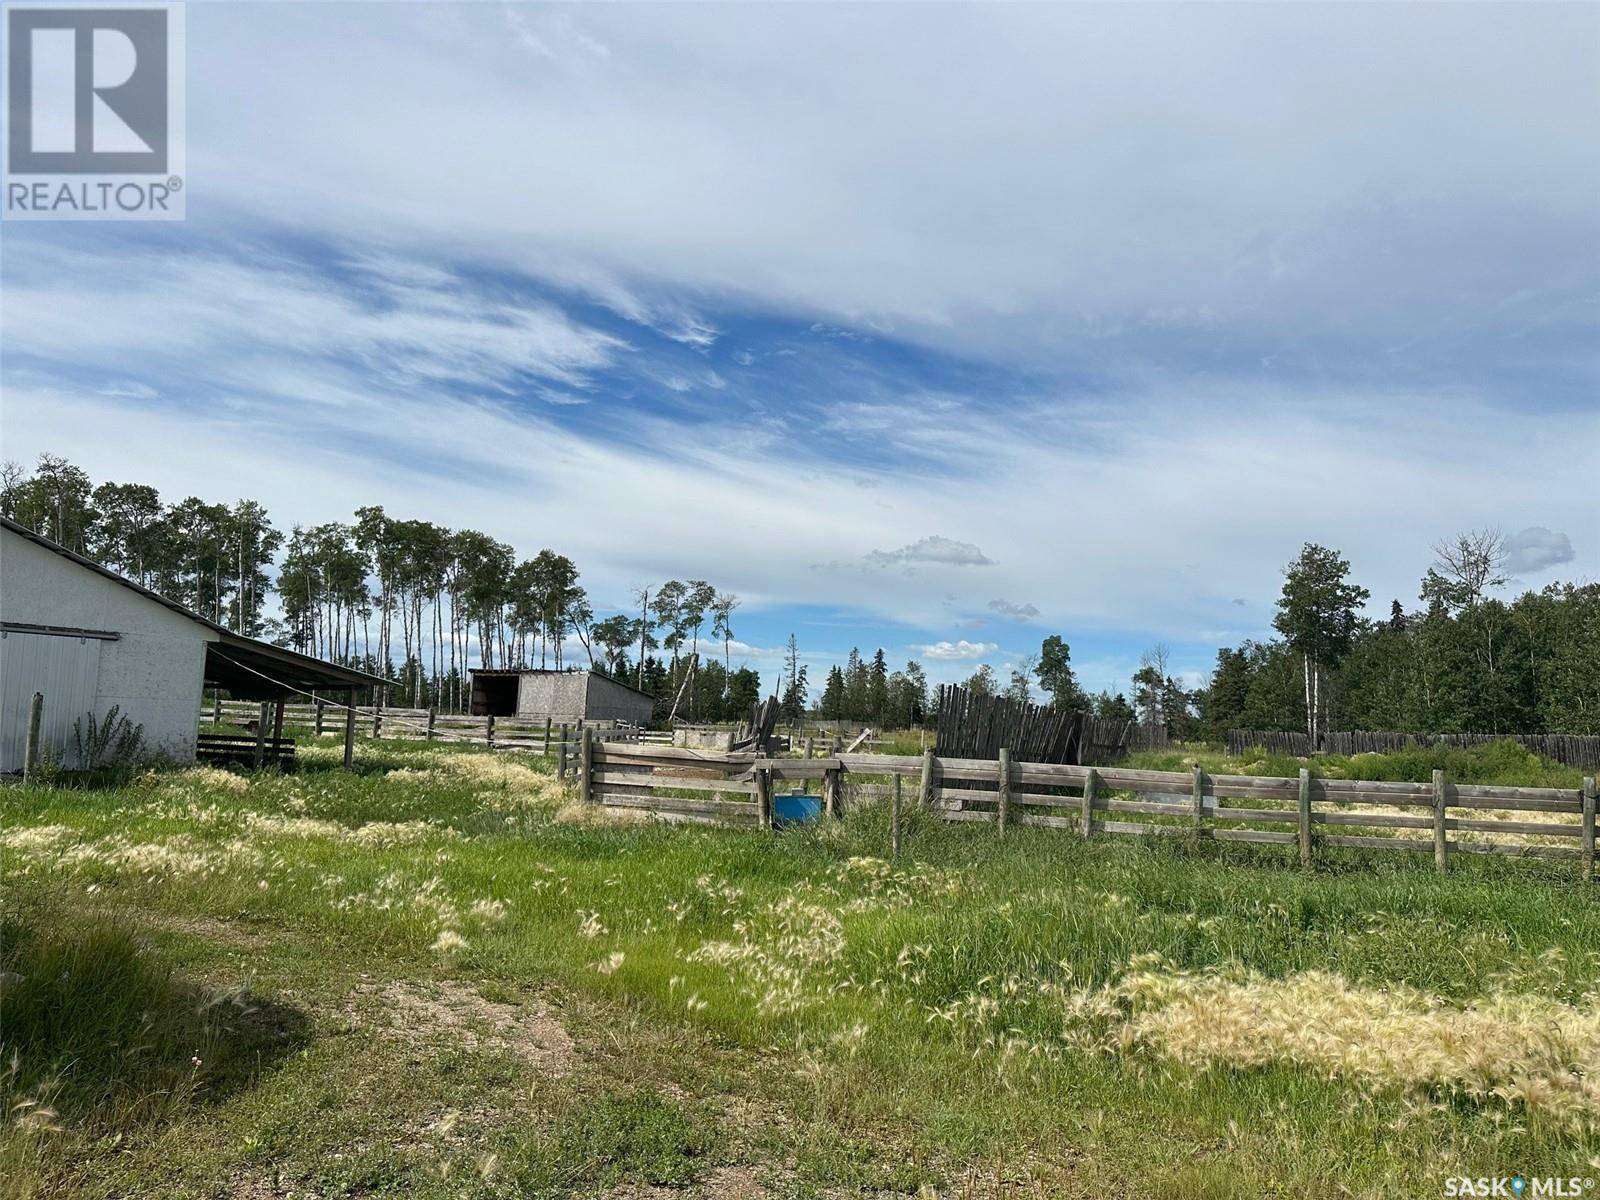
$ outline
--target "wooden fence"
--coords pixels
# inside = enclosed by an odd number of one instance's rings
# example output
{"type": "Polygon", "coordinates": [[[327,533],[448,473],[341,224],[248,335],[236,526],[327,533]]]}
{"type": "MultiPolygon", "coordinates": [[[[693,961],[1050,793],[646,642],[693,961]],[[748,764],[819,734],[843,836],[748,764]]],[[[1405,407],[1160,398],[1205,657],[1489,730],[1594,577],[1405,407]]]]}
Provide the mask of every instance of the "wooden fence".
{"type": "Polygon", "coordinates": [[[1592,777],[1581,788],[1551,789],[1452,784],[1438,771],[1429,784],[1315,779],[1304,769],[1294,778],[1171,772],[1013,761],[1004,749],[997,761],[946,757],[846,754],[824,759],[774,758],[584,739],[577,780],[585,802],[647,810],[669,820],[721,822],[771,828],[776,785],[818,781],[823,812],[840,816],[850,798],[889,798],[894,842],[898,847],[900,806],[915,804],[947,821],[991,824],[1002,837],[1014,827],[1056,829],[1088,838],[1098,835],[1180,837],[1297,847],[1303,864],[1309,866],[1319,846],[1430,853],[1441,871],[1452,854],[1467,853],[1576,860],[1585,880],[1594,878],[1596,789],[1592,777]]]}
{"type": "MultiPolygon", "coordinates": [[[[1562,764],[1589,770],[1600,770],[1600,736],[1560,734],[1491,734],[1485,733],[1425,734],[1385,731],[1336,731],[1319,734],[1319,748],[1322,752],[1344,755],[1393,752],[1410,748],[1437,746],[1467,748],[1512,739],[1535,753],[1562,764]]],[[[1255,746],[1271,752],[1304,757],[1314,752],[1309,735],[1301,731],[1229,730],[1227,737],[1227,752],[1236,756],[1255,746]]]]}
{"type": "MultiPolygon", "coordinates": [[[[381,706],[356,707],[356,736],[482,744],[495,749],[515,749],[546,755],[559,753],[560,745],[575,746],[580,730],[590,728],[597,739],[670,743],[671,733],[650,731],[622,722],[607,720],[560,723],[547,720],[443,713],[436,710],[381,706]]],[[[317,735],[341,733],[345,725],[345,707],[334,700],[284,705],[284,725],[310,729],[317,735]]],[[[234,724],[252,728],[260,720],[261,704],[249,701],[216,701],[202,708],[199,719],[204,723],[234,724]]]]}

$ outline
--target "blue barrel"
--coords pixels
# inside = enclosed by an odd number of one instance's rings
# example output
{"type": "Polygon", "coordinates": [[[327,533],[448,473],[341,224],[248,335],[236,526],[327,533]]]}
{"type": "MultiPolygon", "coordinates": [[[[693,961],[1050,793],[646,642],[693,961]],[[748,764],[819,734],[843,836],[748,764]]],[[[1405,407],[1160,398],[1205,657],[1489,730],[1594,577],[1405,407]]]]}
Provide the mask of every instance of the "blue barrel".
{"type": "Polygon", "coordinates": [[[808,795],[804,793],[774,794],[773,801],[774,823],[781,824],[805,822],[816,820],[821,814],[821,801],[819,796],[808,795]]]}

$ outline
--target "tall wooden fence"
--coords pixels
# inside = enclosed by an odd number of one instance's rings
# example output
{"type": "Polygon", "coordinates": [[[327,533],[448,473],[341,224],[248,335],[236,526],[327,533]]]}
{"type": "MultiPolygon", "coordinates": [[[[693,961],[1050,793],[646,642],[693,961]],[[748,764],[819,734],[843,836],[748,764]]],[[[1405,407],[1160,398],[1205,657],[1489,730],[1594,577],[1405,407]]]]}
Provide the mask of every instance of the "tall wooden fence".
{"type": "Polygon", "coordinates": [[[935,713],[935,751],[941,755],[996,760],[1002,746],[1015,756],[1042,762],[1071,763],[1110,763],[1133,749],[1167,745],[1166,728],[1142,726],[1131,720],[1101,718],[1000,696],[982,695],[960,685],[940,685],[935,713]]]}
{"type": "MultiPolygon", "coordinates": [[[[1319,734],[1317,749],[1334,754],[1386,753],[1411,748],[1436,746],[1466,748],[1512,739],[1537,754],[1563,764],[1588,770],[1600,770],[1600,736],[1557,734],[1492,734],[1488,733],[1420,734],[1386,731],[1336,731],[1319,734]]],[[[1254,746],[1271,752],[1303,757],[1313,753],[1311,738],[1305,732],[1249,730],[1230,730],[1226,736],[1229,754],[1239,755],[1254,746]]]]}
{"type": "Polygon", "coordinates": [[[1171,772],[1018,761],[1003,752],[997,761],[939,756],[848,754],[826,759],[775,758],[634,744],[591,742],[584,751],[578,781],[584,800],[601,805],[647,810],[667,819],[772,827],[776,787],[819,784],[823,811],[839,816],[852,796],[890,799],[893,813],[913,804],[947,821],[991,824],[1000,836],[1019,828],[1055,829],[1079,836],[1183,837],[1296,847],[1304,865],[1324,846],[1430,854],[1441,871],[1453,854],[1468,853],[1575,860],[1584,878],[1593,879],[1596,832],[1594,779],[1586,779],[1582,788],[1549,789],[1451,783],[1441,771],[1428,783],[1312,779],[1307,770],[1292,778],[1171,772]]]}

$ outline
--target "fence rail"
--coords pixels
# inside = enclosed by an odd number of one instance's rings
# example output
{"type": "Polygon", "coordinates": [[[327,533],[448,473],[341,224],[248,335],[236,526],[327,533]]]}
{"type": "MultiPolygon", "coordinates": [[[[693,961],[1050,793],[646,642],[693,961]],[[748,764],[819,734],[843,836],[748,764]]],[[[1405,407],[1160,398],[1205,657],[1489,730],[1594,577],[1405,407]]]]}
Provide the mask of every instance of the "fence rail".
{"type": "Polygon", "coordinates": [[[1307,867],[1320,846],[1431,853],[1441,871],[1452,854],[1466,853],[1576,860],[1585,880],[1594,878],[1596,788],[1591,777],[1579,789],[1530,788],[1450,783],[1441,771],[1428,783],[1317,779],[1304,770],[1295,778],[1159,771],[1012,761],[1004,750],[998,760],[849,753],[822,759],[773,758],[624,743],[591,742],[584,750],[579,783],[584,800],[602,805],[648,810],[666,819],[772,827],[776,784],[819,780],[823,812],[840,816],[849,801],[888,797],[917,805],[947,821],[992,824],[1001,836],[1014,827],[1060,829],[1081,836],[1197,837],[1214,841],[1294,846],[1307,867]]]}
{"type": "Polygon", "coordinates": [[[1294,731],[1230,730],[1226,736],[1229,755],[1241,755],[1254,746],[1270,752],[1305,757],[1317,750],[1334,754],[1387,753],[1411,748],[1441,746],[1452,748],[1469,748],[1498,741],[1513,740],[1533,752],[1562,764],[1588,770],[1600,770],[1600,736],[1561,734],[1461,733],[1451,734],[1421,734],[1391,731],[1338,731],[1319,734],[1316,748],[1307,733],[1294,731]]]}
{"type": "MultiPolygon", "coordinates": [[[[559,722],[528,718],[472,716],[427,709],[382,706],[356,706],[355,729],[356,736],[478,744],[498,750],[518,750],[549,756],[574,751],[582,729],[590,729],[594,738],[603,741],[670,741],[671,733],[646,731],[625,722],[606,720],[559,722]]],[[[341,733],[345,728],[346,708],[334,701],[284,705],[284,725],[311,729],[317,735],[341,733]]],[[[249,701],[215,701],[200,710],[201,723],[236,724],[252,731],[261,719],[262,705],[249,701]]]]}

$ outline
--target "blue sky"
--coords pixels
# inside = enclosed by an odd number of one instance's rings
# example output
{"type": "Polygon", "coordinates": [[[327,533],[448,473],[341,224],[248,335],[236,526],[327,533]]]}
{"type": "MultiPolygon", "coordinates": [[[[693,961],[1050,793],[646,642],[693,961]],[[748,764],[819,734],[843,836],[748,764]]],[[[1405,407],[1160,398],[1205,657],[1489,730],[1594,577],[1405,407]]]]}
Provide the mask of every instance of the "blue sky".
{"type": "Polygon", "coordinates": [[[746,660],[769,671],[791,630],[818,671],[856,645],[923,660],[936,680],[1009,663],[1061,632],[1090,688],[1123,687],[1146,645],[1168,643],[1175,668],[1197,679],[1221,645],[1267,632],[1281,568],[1307,539],[1342,548],[1378,605],[1413,599],[1433,541],[1474,526],[1512,534],[1522,584],[1600,576],[1600,502],[1580,482],[1599,454],[1600,11],[1591,6],[612,6],[191,4],[188,18],[188,221],[171,224],[9,224],[0,265],[4,456],[64,453],[99,478],[149,480],[171,496],[260,497],[281,524],[338,518],[364,502],[572,555],[601,610],[666,577],[705,577],[745,599],[735,624],[746,660]]]}

